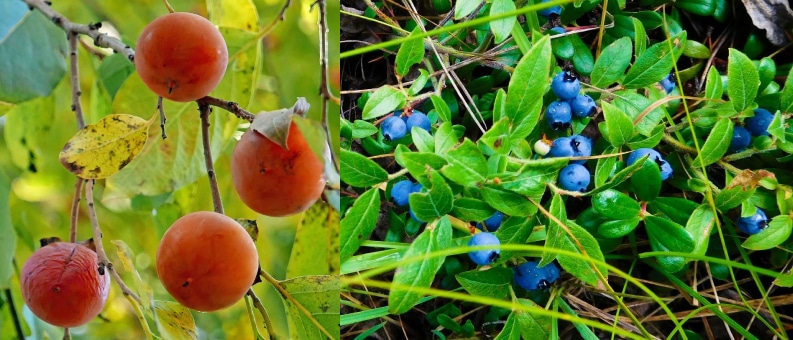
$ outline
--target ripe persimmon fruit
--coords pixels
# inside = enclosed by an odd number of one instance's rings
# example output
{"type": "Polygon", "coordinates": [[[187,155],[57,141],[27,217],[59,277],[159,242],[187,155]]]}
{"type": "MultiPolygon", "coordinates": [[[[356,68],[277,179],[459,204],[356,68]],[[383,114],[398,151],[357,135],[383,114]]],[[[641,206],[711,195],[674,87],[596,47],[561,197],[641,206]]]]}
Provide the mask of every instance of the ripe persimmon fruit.
{"type": "Polygon", "coordinates": [[[35,252],[26,262],[23,267],[20,279],[22,296],[26,304],[33,313],[42,320],[53,325],[66,328],[80,326],[87,323],[101,312],[108,297],[110,278],[106,270],[103,275],[99,275],[97,254],[93,251],[86,247],[75,243],[56,242],[44,246],[35,252]]]}
{"type": "Polygon", "coordinates": [[[230,217],[215,212],[201,211],[188,214],[176,220],[165,233],[159,246],[156,259],[157,270],[160,281],[175,300],[186,307],[199,311],[210,312],[229,307],[241,299],[249,289],[258,273],[258,254],[253,241],[243,227],[230,217]]]}
{"type": "Polygon", "coordinates": [[[319,197],[324,189],[323,164],[310,148],[308,143],[293,121],[291,122],[286,143],[287,149],[272,141],[253,129],[249,129],[244,133],[234,149],[231,166],[233,181],[237,192],[244,203],[253,210],[266,216],[283,216],[295,214],[307,210],[319,197]]]}
{"type": "Polygon", "coordinates": [[[164,15],[154,20],[145,27],[138,39],[134,61],[138,72],[144,83],[154,92],[160,96],[175,101],[184,102],[197,100],[209,94],[221,82],[228,63],[228,53],[225,41],[218,29],[208,20],[196,14],[179,12],[164,15]]]}

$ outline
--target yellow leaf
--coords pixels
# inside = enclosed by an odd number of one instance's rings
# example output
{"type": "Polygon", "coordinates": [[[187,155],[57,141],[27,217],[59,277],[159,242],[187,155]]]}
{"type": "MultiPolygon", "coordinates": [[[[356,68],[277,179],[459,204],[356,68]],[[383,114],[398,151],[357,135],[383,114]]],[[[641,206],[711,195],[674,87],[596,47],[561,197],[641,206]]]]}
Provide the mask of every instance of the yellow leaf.
{"type": "Polygon", "coordinates": [[[104,117],[96,123],[88,126],[81,130],[66,143],[59,156],[61,162],[67,170],[84,179],[97,179],[106,178],[114,174],[130,163],[135,156],[142,150],[146,142],[148,134],[148,128],[151,120],[148,121],[136,116],[123,114],[115,114],[104,117]]]}
{"type": "Polygon", "coordinates": [[[167,301],[155,301],[156,324],[161,336],[167,339],[197,339],[197,334],[195,322],[189,310],[185,307],[175,302],[167,301]]]}
{"type": "Polygon", "coordinates": [[[252,0],[211,0],[207,2],[209,18],[211,22],[219,26],[236,28],[253,32],[256,32],[260,29],[258,23],[259,19],[256,7],[252,0]]]}

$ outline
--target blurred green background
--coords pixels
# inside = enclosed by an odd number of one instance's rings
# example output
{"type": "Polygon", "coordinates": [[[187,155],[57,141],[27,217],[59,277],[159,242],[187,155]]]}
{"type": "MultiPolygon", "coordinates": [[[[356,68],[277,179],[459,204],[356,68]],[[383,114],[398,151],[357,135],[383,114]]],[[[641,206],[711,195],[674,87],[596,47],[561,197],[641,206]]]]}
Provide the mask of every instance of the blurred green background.
{"type": "MultiPolygon", "coordinates": [[[[76,133],[76,122],[71,108],[71,90],[67,73],[50,96],[15,105],[0,102],[0,194],[6,184],[10,189],[8,205],[12,233],[0,226],[0,246],[14,244],[14,255],[11,280],[0,277],[0,289],[10,288],[16,309],[23,321],[23,327],[30,339],[61,338],[64,331],[36,320],[24,306],[20,295],[18,274],[24,262],[39,245],[39,239],[53,236],[68,239],[70,210],[74,193],[75,177],[58,162],[58,154],[66,141],[76,133]]],[[[197,134],[198,118],[196,103],[177,103],[165,101],[169,140],[159,141],[159,126],[150,130],[149,147],[144,160],[129,164],[133,170],[117,175],[164,179],[166,189],[141,195],[141,190],[116,177],[97,181],[95,195],[106,251],[128,285],[134,285],[133,277],[123,271],[111,240],[122,240],[133,250],[135,267],[153,290],[156,300],[172,300],[157,279],[154,261],[159,239],[174,220],[191,211],[212,210],[208,181],[203,171],[197,134]],[[177,145],[176,161],[164,159],[160,150],[177,145]]],[[[256,34],[231,27],[220,27],[232,50],[242,48],[241,53],[230,65],[222,84],[212,95],[237,102],[251,112],[291,107],[298,96],[305,97],[312,106],[308,117],[319,120],[321,103],[318,91],[320,76],[317,17],[319,12],[312,0],[293,0],[284,22],[279,22],[272,32],[250,46],[232,46],[234,41],[242,41],[256,34]],[[254,70],[259,77],[239,76],[249,70],[254,70]]],[[[284,279],[300,215],[284,218],[270,218],[256,214],[241,203],[231,183],[229,161],[235,139],[248,126],[228,112],[215,108],[212,118],[215,167],[227,216],[258,220],[260,234],[257,244],[263,269],[278,279],[284,279]]],[[[155,113],[156,101],[151,101],[153,95],[142,86],[130,63],[118,55],[101,59],[88,51],[95,48],[88,38],[79,49],[81,100],[87,124],[93,123],[103,116],[112,113],[134,114],[148,119],[155,113]]],[[[168,12],[161,0],[111,1],[54,1],[52,7],[75,23],[86,24],[102,21],[104,28],[114,25],[123,41],[134,48],[136,39],[148,22],[168,12]]],[[[113,282],[109,300],[102,314],[87,325],[70,330],[74,339],[139,339],[145,336],[131,306],[113,282]]],[[[246,339],[254,337],[243,300],[229,308],[215,313],[193,313],[201,339],[246,339]]],[[[288,329],[281,300],[271,285],[259,283],[254,288],[274,322],[276,335],[288,336],[288,329]]],[[[274,21],[284,1],[224,1],[224,6],[256,6],[259,30],[274,21]]],[[[235,25],[235,16],[212,17],[207,8],[221,2],[171,0],[174,10],[196,13],[227,25],[235,25]]],[[[330,66],[337,69],[339,31],[338,0],[328,3],[330,66]]],[[[0,339],[16,338],[6,294],[0,296],[0,339]]],[[[90,223],[84,201],[79,214],[78,241],[91,237],[90,223]]],[[[338,142],[338,105],[331,103],[328,114],[331,119],[332,140],[338,142]]],[[[0,262],[10,261],[0,254],[0,262]]]]}

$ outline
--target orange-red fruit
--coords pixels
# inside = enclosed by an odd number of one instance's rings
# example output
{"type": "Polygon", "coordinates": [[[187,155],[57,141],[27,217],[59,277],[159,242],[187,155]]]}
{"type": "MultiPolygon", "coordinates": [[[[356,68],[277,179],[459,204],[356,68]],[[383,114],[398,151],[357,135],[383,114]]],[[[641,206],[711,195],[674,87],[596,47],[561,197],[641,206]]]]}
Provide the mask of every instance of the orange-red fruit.
{"type": "Polygon", "coordinates": [[[258,255],[253,241],[244,228],[231,218],[215,212],[203,211],[188,214],[178,219],[165,233],[159,246],[156,259],[159,278],[167,290],[180,304],[198,311],[209,312],[218,310],[231,306],[242,298],[253,283],[258,271],[258,255]]]}
{"type": "Polygon", "coordinates": [[[310,148],[307,142],[295,123],[291,123],[287,140],[287,150],[252,129],[247,129],[235,147],[231,164],[232,176],[236,190],[244,203],[255,211],[268,216],[285,216],[305,211],[319,198],[325,185],[322,172],[323,164],[310,148]]]}
{"type": "Polygon", "coordinates": [[[36,251],[27,261],[23,267],[20,279],[22,296],[26,304],[34,314],[42,320],[50,324],[61,327],[76,327],[87,323],[101,312],[108,296],[110,279],[108,272],[101,276],[98,271],[98,262],[96,253],[84,246],[74,243],[56,242],[45,246],[36,251]]]}
{"type": "Polygon", "coordinates": [[[217,28],[208,20],[198,15],[190,13],[170,13],[156,19],[146,26],[140,36],[136,47],[135,64],[141,79],[155,93],[170,100],[184,102],[197,100],[209,94],[220,82],[225,72],[228,61],[228,53],[225,41],[217,28]]]}

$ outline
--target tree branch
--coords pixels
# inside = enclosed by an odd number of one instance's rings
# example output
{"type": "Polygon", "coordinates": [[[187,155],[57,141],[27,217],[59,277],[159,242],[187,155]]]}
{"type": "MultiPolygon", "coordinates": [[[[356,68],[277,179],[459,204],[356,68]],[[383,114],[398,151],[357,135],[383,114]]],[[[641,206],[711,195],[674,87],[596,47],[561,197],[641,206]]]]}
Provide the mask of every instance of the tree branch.
{"type": "MultiPolygon", "coordinates": [[[[324,126],[326,141],[328,148],[332,147],[332,140],[329,127],[328,102],[333,99],[339,104],[339,99],[334,97],[330,92],[327,79],[328,75],[328,47],[327,36],[328,28],[327,21],[326,4],[325,0],[317,0],[317,4],[319,9],[319,34],[321,75],[320,92],[322,96],[321,107],[321,121],[324,126]]],[[[329,153],[330,160],[338,173],[340,165],[336,162],[334,152],[331,150],[329,153]]]]}
{"type": "Polygon", "coordinates": [[[217,107],[225,110],[232,113],[239,118],[252,122],[255,117],[255,115],[246,110],[242,108],[236,103],[209,96],[205,96],[197,101],[199,106],[204,105],[209,105],[217,107]]]}
{"type": "Polygon", "coordinates": [[[263,318],[268,335],[272,340],[276,340],[276,337],[274,333],[274,328],[270,319],[261,301],[251,288],[246,294],[251,297],[254,307],[259,311],[263,318]]]}
{"type": "Polygon", "coordinates": [[[224,214],[224,209],[223,207],[212,159],[209,132],[209,128],[210,124],[208,118],[211,112],[209,105],[205,103],[199,103],[199,107],[201,122],[201,131],[204,157],[213,201],[214,211],[220,214],[224,214]]]}

